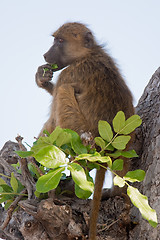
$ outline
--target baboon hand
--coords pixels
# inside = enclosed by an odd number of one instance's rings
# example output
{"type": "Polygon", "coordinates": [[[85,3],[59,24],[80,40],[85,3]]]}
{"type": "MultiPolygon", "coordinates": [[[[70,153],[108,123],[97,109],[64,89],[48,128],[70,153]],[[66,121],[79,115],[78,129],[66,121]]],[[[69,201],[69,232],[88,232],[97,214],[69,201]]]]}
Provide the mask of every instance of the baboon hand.
{"type": "Polygon", "coordinates": [[[51,65],[47,64],[46,64],[44,65],[43,65],[39,67],[38,68],[37,72],[35,77],[37,85],[42,88],[45,88],[49,83],[52,79],[53,75],[53,70],[51,65]]]}

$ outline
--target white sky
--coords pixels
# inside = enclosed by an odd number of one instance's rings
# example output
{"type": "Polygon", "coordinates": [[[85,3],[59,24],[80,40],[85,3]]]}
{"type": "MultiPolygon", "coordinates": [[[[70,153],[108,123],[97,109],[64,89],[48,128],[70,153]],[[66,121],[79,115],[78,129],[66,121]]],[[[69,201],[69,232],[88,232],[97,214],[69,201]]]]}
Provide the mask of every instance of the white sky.
{"type": "MultiPolygon", "coordinates": [[[[37,136],[44,122],[47,120],[51,98],[48,93],[38,88],[35,83],[35,74],[38,67],[44,63],[43,54],[48,50],[51,45],[53,40],[50,36],[59,26],[68,21],[80,21],[87,24],[94,33],[99,43],[106,43],[106,47],[111,55],[115,58],[134,96],[136,104],[151,76],[160,65],[160,1],[158,0],[98,0],[81,0],[77,1],[69,0],[29,0],[25,1],[21,0],[0,0],[0,77],[1,81],[0,96],[0,107],[1,111],[0,126],[0,149],[7,140],[14,140],[18,133],[23,136],[26,142],[31,145],[34,140],[34,136],[37,136]]],[[[56,80],[57,73],[54,77],[56,80]]]]}

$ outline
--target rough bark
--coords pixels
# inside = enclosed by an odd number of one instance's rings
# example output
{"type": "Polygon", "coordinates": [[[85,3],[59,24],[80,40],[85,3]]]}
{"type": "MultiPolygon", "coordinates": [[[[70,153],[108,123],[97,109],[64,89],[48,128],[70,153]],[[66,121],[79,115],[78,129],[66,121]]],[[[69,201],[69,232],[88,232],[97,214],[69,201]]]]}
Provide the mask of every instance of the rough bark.
{"type": "MultiPolygon", "coordinates": [[[[41,201],[32,198],[32,193],[29,200],[23,200],[16,198],[10,212],[5,211],[0,204],[0,226],[4,228],[0,230],[0,237],[7,240],[28,240],[30,239],[37,240],[46,239],[44,240],[81,239],[87,239],[90,208],[90,200],[81,200],[74,197],[70,198],[66,196],[60,196],[55,199],[49,198],[41,201]],[[18,211],[12,213],[18,201],[19,206],[18,211]]],[[[146,176],[145,180],[137,185],[141,193],[148,196],[151,207],[155,209],[159,219],[160,205],[160,192],[159,188],[160,182],[160,67],[152,77],[149,83],[145,89],[136,109],[137,113],[141,116],[143,122],[136,132],[136,139],[133,147],[140,157],[132,160],[132,169],[142,169],[146,171],[146,176]]],[[[115,197],[102,201],[98,223],[98,229],[97,240],[105,240],[103,239],[111,240],[160,240],[160,226],[154,229],[149,225],[147,221],[143,220],[138,210],[133,206],[131,210],[122,197],[115,197]]],[[[21,175],[16,173],[15,169],[10,165],[22,160],[13,152],[19,149],[19,144],[8,141],[4,146],[0,153],[0,173],[10,176],[11,172],[14,172],[16,177],[24,184],[28,192],[32,192],[34,189],[32,176],[27,177],[28,185],[21,175]]],[[[23,172],[28,174],[25,162],[23,172]]]]}
{"type": "MultiPolygon", "coordinates": [[[[139,138],[136,143],[137,152],[139,153],[139,159],[137,159],[135,164],[136,168],[140,168],[146,171],[146,175],[145,179],[139,186],[141,193],[147,196],[149,200],[151,207],[155,209],[157,213],[158,217],[158,221],[160,224],[160,219],[159,215],[160,211],[160,67],[156,72],[155,72],[150,81],[145,89],[143,94],[139,101],[137,108],[137,112],[141,117],[143,121],[138,133],[139,138]]],[[[138,240],[136,239],[144,240],[148,239],[159,240],[160,238],[160,226],[154,229],[144,220],[143,220],[138,211],[134,208],[132,212],[139,224],[135,228],[130,234],[130,240],[138,240]]]]}

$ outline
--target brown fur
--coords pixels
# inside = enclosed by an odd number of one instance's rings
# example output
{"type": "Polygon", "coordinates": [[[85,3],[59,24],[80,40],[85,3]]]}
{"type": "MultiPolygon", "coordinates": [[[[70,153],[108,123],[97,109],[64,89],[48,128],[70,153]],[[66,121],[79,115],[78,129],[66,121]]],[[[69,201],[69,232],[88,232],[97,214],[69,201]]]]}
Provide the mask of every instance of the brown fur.
{"type": "MultiPolygon", "coordinates": [[[[49,64],[58,64],[58,70],[67,66],[67,68],[62,71],[55,86],[50,81],[54,70],[51,70],[42,77],[42,70],[45,66],[39,67],[36,77],[36,81],[39,86],[47,90],[51,94],[53,95],[53,100],[50,117],[44,126],[40,134],[41,136],[44,129],[51,133],[57,125],[63,128],[69,128],[78,132],[79,134],[83,132],[91,132],[94,137],[98,135],[98,120],[107,120],[110,124],[118,111],[123,110],[127,118],[135,113],[132,102],[132,96],[121,75],[113,60],[96,42],[91,32],[85,25],[78,23],[67,23],[58,29],[53,35],[56,39],[54,44],[44,56],[46,60],[49,64]]],[[[90,240],[96,240],[96,227],[102,189],[105,174],[105,170],[101,168],[96,174],[95,188],[90,223],[90,240]]]]}

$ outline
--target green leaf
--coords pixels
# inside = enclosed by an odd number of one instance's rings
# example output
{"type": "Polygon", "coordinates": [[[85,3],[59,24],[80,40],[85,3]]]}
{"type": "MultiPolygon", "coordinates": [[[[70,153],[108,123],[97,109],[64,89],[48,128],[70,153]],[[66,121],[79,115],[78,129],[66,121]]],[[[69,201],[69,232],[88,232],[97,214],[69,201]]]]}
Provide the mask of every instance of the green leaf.
{"type": "Polygon", "coordinates": [[[17,193],[20,193],[24,188],[24,187],[20,181],[18,180],[17,179],[18,185],[17,193]]]}
{"type": "Polygon", "coordinates": [[[56,168],[62,165],[66,164],[66,158],[65,154],[57,147],[52,145],[43,148],[34,156],[36,160],[44,166],[48,168],[56,168]]]}
{"type": "Polygon", "coordinates": [[[34,194],[38,199],[40,197],[40,193],[37,191],[35,191],[34,194]]]}
{"type": "Polygon", "coordinates": [[[122,151],[116,150],[118,151],[116,151],[113,153],[107,153],[107,155],[114,158],[118,158],[118,157],[122,156],[126,158],[131,158],[138,157],[138,156],[135,151],[136,150],[122,151]]]}
{"type": "Polygon", "coordinates": [[[15,198],[10,199],[12,200],[7,200],[5,203],[5,207],[4,205],[5,210],[7,210],[13,202],[13,199],[15,198]]]}
{"type": "Polygon", "coordinates": [[[91,162],[94,162],[107,163],[110,168],[112,165],[112,161],[110,157],[108,156],[102,156],[97,152],[93,154],[82,154],[76,157],[75,159],[78,160],[85,159],[91,162]]]}
{"type": "Polygon", "coordinates": [[[106,163],[109,165],[107,166],[111,168],[112,166],[112,161],[110,157],[108,156],[103,156],[99,158],[98,161],[98,162],[102,163],[106,163]]]}
{"type": "Polygon", "coordinates": [[[128,134],[129,134],[135,130],[135,129],[141,125],[142,121],[139,115],[134,115],[132,116],[126,120],[124,128],[122,129],[120,133],[123,134],[127,135],[128,134]]]}
{"type": "Polygon", "coordinates": [[[87,199],[91,196],[92,192],[90,191],[86,191],[82,189],[76,184],[75,185],[75,193],[77,197],[83,199],[87,199]]]}
{"type": "Polygon", "coordinates": [[[63,153],[64,151],[66,155],[69,155],[73,157],[76,155],[72,148],[70,143],[66,144],[65,143],[62,147],[61,145],[61,149],[63,150],[63,153]]]}
{"type": "Polygon", "coordinates": [[[117,137],[116,137],[112,143],[112,146],[117,149],[120,150],[121,150],[125,149],[127,144],[131,138],[130,136],[119,136],[117,137]]]}
{"type": "Polygon", "coordinates": [[[39,152],[41,150],[43,150],[41,149],[52,145],[52,143],[50,139],[50,137],[40,137],[34,144],[31,149],[31,151],[35,152],[34,153],[33,156],[39,152]]]}
{"type": "Polygon", "coordinates": [[[137,152],[136,154],[135,150],[130,150],[128,151],[123,151],[121,152],[121,156],[123,156],[127,158],[131,158],[138,157],[137,152]]]}
{"type": "MultiPolygon", "coordinates": [[[[80,188],[76,183],[75,186],[75,192],[76,196],[82,199],[88,199],[91,195],[92,193],[89,191],[84,190],[80,188]]],[[[89,171],[86,170],[86,177],[88,181],[93,183],[93,178],[89,175],[89,171]]]]}
{"type": "Polygon", "coordinates": [[[120,187],[120,188],[123,187],[124,187],[125,183],[125,181],[123,180],[124,179],[118,176],[115,176],[113,180],[114,185],[116,185],[120,187]]]}
{"type": "Polygon", "coordinates": [[[80,137],[77,132],[74,131],[70,129],[63,129],[65,132],[71,134],[73,140],[74,139],[75,140],[79,138],[80,137]]]}
{"type": "Polygon", "coordinates": [[[12,188],[8,185],[4,184],[6,185],[1,185],[1,189],[3,189],[3,192],[9,193],[13,192],[12,188]]]}
{"type": "Polygon", "coordinates": [[[137,182],[135,181],[139,182],[143,181],[145,177],[145,171],[144,171],[140,169],[133,171],[126,172],[128,173],[123,177],[123,179],[128,181],[131,182],[137,182]]]}
{"type": "Polygon", "coordinates": [[[0,196],[0,204],[6,202],[7,200],[11,200],[14,199],[14,195],[4,195],[0,196]]]}
{"type": "Polygon", "coordinates": [[[71,136],[72,134],[72,138],[71,143],[72,147],[75,152],[76,153],[78,154],[87,153],[87,149],[82,143],[82,141],[80,137],[76,132],[72,131],[71,136]]]}
{"type": "Polygon", "coordinates": [[[100,168],[100,167],[97,163],[93,163],[91,162],[89,163],[88,163],[87,167],[92,170],[92,169],[96,169],[99,170],[100,168]]]}
{"type": "Polygon", "coordinates": [[[10,199],[14,199],[14,193],[13,195],[9,193],[13,193],[13,192],[12,188],[8,185],[4,184],[6,185],[1,185],[0,188],[0,204],[4,202],[5,202],[10,199]]]}
{"type": "Polygon", "coordinates": [[[64,131],[62,131],[59,135],[56,140],[56,144],[59,148],[60,147],[65,144],[70,143],[72,138],[71,134],[64,131]]]}
{"type": "Polygon", "coordinates": [[[36,167],[31,163],[29,163],[28,166],[28,168],[32,176],[35,177],[37,176],[38,179],[40,177],[40,175],[36,167]]]}
{"type": "Polygon", "coordinates": [[[65,167],[60,167],[62,168],[58,168],[51,171],[47,174],[40,177],[37,182],[36,185],[36,190],[41,193],[44,193],[56,188],[57,187],[59,183],[61,178],[62,172],[63,171],[65,170],[65,167]]]}
{"type": "Polygon", "coordinates": [[[105,121],[101,120],[98,122],[98,128],[100,136],[105,140],[107,140],[109,143],[113,137],[113,134],[112,129],[109,123],[105,121]]]}
{"type": "Polygon", "coordinates": [[[13,171],[11,174],[11,178],[10,183],[12,188],[15,193],[17,193],[18,187],[18,182],[14,175],[13,171]]]}
{"type": "Polygon", "coordinates": [[[73,180],[79,187],[80,188],[85,191],[91,192],[92,193],[94,189],[94,185],[93,182],[87,180],[87,178],[84,170],[79,164],[75,163],[71,163],[68,167],[68,170],[70,170],[72,175],[73,180]]]}
{"type": "Polygon", "coordinates": [[[75,152],[75,153],[79,154],[83,153],[87,153],[87,148],[81,143],[81,139],[80,141],[72,141],[72,147],[75,152]]]}
{"type": "Polygon", "coordinates": [[[58,65],[56,64],[51,64],[52,69],[57,69],[58,67],[58,65]]]}
{"type": "Polygon", "coordinates": [[[102,156],[97,152],[93,153],[95,154],[81,154],[76,157],[75,160],[85,159],[92,162],[98,161],[98,159],[102,156]]]}
{"type": "Polygon", "coordinates": [[[50,70],[47,68],[43,68],[44,72],[44,73],[50,70]]]}
{"type": "MultiPolygon", "coordinates": [[[[58,65],[56,64],[51,64],[51,67],[53,70],[58,68],[58,65]]],[[[43,68],[43,77],[48,70],[49,72],[49,69],[47,68],[43,68]]]]}
{"type": "Polygon", "coordinates": [[[1,177],[0,180],[0,185],[4,185],[7,184],[1,177]]]}
{"type": "Polygon", "coordinates": [[[50,134],[49,139],[52,144],[56,141],[58,137],[64,130],[58,126],[57,126],[54,131],[50,134]]]}
{"type": "Polygon", "coordinates": [[[47,135],[49,138],[50,134],[47,130],[46,130],[44,130],[43,133],[47,135]]]}
{"type": "Polygon", "coordinates": [[[125,124],[125,116],[124,112],[120,111],[116,114],[116,115],[114,119],[113,120],[113,127],[115,132],[118,133],[119,132],[124,128],[125,124]]]}
{"type": "Polygon", "coordinates": [[[105,141],[100,137],[97,137],[93,140],[95,140],[96,145],[101,147],[101,149],[104,149],[106,144],[105,145],[105,141]]]}
{"type": "Polygon", "coordinates": [[[35,153],[32,151],[14,151],[22,158],[26,158],[33,155],[35,153]]]}
{"type": "Polygon", "coordinates": [[[118,159],[114,161],[112,165],[112,170],[119,171],[123,170],[123,159],[118,159]]]}
{"type": "Polygon", "coordinates": [[[72,149],[73,149],[75,153],[80,154],[87,153],[87,147],[85,147],[82,143],[80,136],[74,131],[70,129],[65,129],[64,131],[71,134],[72,137],[71,142],[72,149]]]}
{"type": "Polygon", "coordinates": [[[118,150],[113,153],[107,153],[108,156],[115,158],[117,158],[121,156],[121,151],[118,150]]]}
{"type": "Polygon", "coordinates": [[[106,141],[105,142],[105,146],[106,144],[105,150],[112,151],[114,151],[114,147],[106,141]],[[108,146],[108,144],[109,144],[109,145],[108,146]]]}
{"type": "Polygon", "coordinates": [[[156,211],[149,206],[148,202],[148,198],[144,195],[143,195],[135,188],[131,186],[128,186],[127,191],[127,193],[131,200],[134,205],[138,208],[141,213],[143,218],[149,221],[149,222],[152,227],[156,227],[157,225],[157,218],[156,211]]]}

